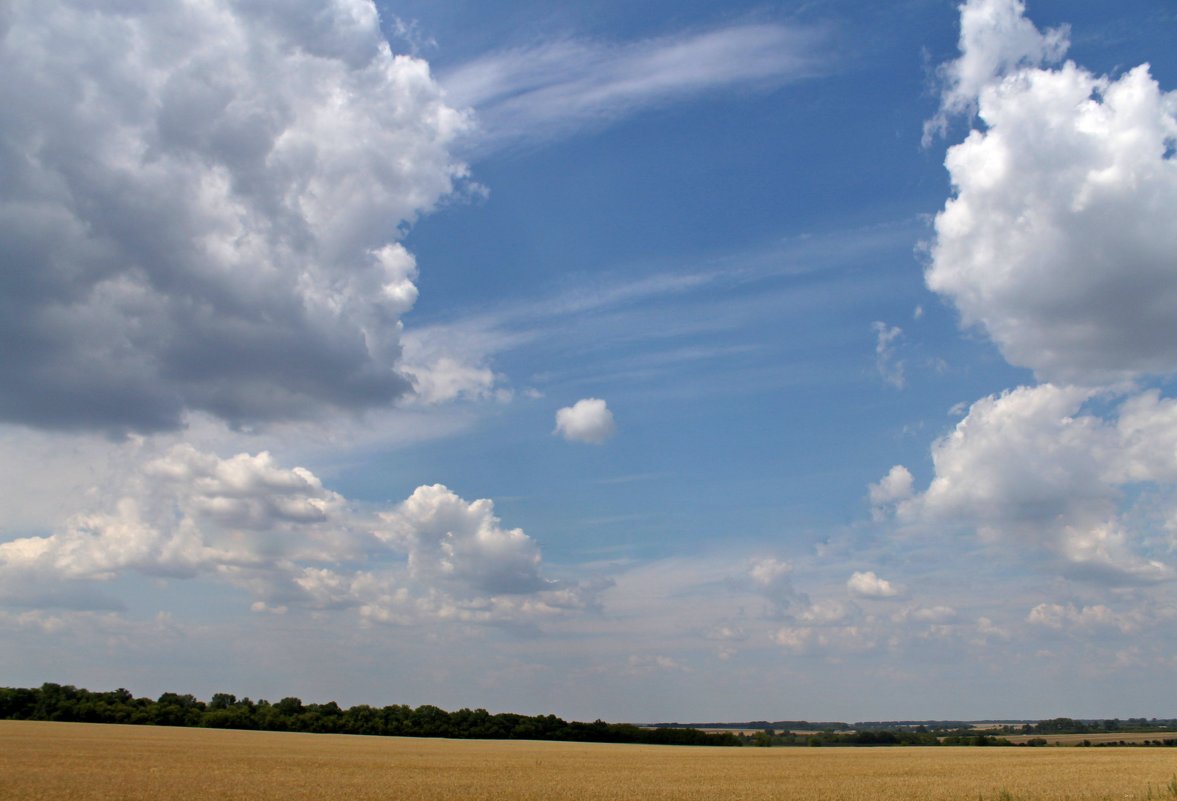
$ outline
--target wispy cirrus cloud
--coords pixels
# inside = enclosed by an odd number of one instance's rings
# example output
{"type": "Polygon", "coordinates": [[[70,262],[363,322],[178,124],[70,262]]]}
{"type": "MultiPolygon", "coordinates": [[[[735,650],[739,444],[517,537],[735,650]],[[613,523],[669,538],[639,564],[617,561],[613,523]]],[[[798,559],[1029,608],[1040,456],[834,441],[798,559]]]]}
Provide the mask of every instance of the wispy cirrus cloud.
{"type": "MultiPolygon", "coordinates": [[[[856,266],[883,253],[909,251],[911,241],[927,230],[923,221],[911,218],[874,226],[792,237],[757,247],[706,256],[687,262],[627,265],[535,290],[495,305],[494,309],[453,307],[445,314],[407,328],[403,335],[404,369],[409,375],[430,377],[442,359],[465,368],[442,370],[451,381],[437,383],[450,389],[443,397],[487,398],[508,390],[511,377],[497,367],[510,352],[544,350],[549,368],[529,377],[544,391],[565,378],[590,385],[621,376],[640,379],[684,371],[699,363],[745,359],[772,372],[771,343],[744,335],[751,320],[767,326],[779,324],[785,309],[796,309],[794,320],[817,309],[841,308],[882,291],[876,279],[865,280],[855,273],[856,266]],[[574,370],[570,354],[577,353],[574,370]]],[[[417,398],[427,401],[432,397],[419,389],[417,398]]],[[[888,361],[888,370],[903,367],[888,361]]]]}
{"type": "Polygon", "coordinates": [[[734,86],[770,87],[812,76],[822,69],[817,50],[824,37],[820,30],[775,24],[742,24],[711,30],[620,43],[568,38],[493,52],[453,68],[438,76],[450,103],[459,107],[474,107],[480,120],[477,149],[490,149],[560,137],[585,127],[597,127],[642,108],[664,104],[696,94],[734,86]]]}

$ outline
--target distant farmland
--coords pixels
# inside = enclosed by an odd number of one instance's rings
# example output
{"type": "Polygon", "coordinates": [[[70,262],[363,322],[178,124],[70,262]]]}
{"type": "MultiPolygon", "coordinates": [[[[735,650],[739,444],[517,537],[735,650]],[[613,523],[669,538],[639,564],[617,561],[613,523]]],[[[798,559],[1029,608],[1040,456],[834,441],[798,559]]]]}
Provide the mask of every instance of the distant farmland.
{"type": "Polygon", "coordinates": [[[242,801],[300,801],[304,799],[394,801],[597,801],[625,799],[708,801],[725,798],[759,801],[786,798],[826,801],[1079,801],[1102,799],[1174,799],[1168,785],[1177,770],[1177,757],[1172,750],[1153,748],[911,748],[895,749],[801,748],[759,749],[398,738],[0,720],[0,797],[8,801],[51,799],[63,801],[133,801],[231,799],[242,801]]]}
{"type": "Polygon", "coordinates": [[[1026,743],[1035,739],[1046,740],[1049,745],[1079,746],[1088,743],[1092,745],[1111,744],[1141,744],[1174,739],[1177,738],[1177,732],[1169,731],[1147,731],[1143,732],[1116,732],[1036,734],[1000,735],[1014,744],[1026,743]]]}

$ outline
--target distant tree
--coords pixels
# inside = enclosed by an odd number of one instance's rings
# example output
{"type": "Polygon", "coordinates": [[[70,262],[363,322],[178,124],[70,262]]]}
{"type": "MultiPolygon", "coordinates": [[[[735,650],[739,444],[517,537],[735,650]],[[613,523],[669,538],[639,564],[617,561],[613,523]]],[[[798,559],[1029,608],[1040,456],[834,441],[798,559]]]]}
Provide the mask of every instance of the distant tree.
{"type": "Polygon", "coordinates": [[[279,715],[290,718],[301,714],[304,710],[303,704],[302,700],[296,697],[285,697],[275,704],[275,709],[279,715]]]}
{"type": "Polygon", "coordinates": [[[236,695],[229,693],[215,693],[210,700],[208,704],[208,708],[214,710],[223,710],[235,705],[237,702],[236,695]]]}

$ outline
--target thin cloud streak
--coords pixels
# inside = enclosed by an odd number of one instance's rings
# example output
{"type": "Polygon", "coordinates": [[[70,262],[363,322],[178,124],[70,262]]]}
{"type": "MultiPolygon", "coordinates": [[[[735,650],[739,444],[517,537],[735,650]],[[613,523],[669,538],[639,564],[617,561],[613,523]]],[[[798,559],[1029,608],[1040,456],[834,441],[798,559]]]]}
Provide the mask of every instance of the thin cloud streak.
{"type": "MultiPolygon", "coordinates": [[[[494,364],[506,354],[538,348],[548,353],[551,368],[529,378],[550,387],[552,382],[591,386],[621,378],[644,381],[689,369],[699,361],[740,363],[740,380],[776,385],[782,377],[779,365],[765,367],[767,374],[761,376],[755,364],[765,365],[786,343],[769,348],[762,341],[746,341],[741,334],[753,319],[768,323],[790,310],[800,315],[818,308],[840,308],[886,290],[878,275],[861,275],[856,271],[864,261],[878,258],[880,252],[908,248],[925,229],[919,220],[902,220],[889,224],[829,233],[785,238],[764,247],[714,256],[696,263],[678,264],[630,278],[641,269],[633,266],[584,279],[547,294],[542,292],[500,305],[491,313],[480,311],[407,328],[403,337],[407,364],[416,364],[419,354],[444,355],[451,363],[469,366],[468,375],[502,378],[494,364]],[[598,361],[602,353],[625,346],[638,349],[634,352],[615,353],[605,362],[598,361]],[[593,363],[609,367],[605,373],[591,368],[593,363]]],[[[503,385],[474,382],[453,392],[468,397],[502,397],[503,385]]]]}
{"type": "Polygon", "coordinates": [[[738,85],[756,88],[771,87],[817,75],[821,67],[817,54],[823,36],[818,30],[774,24],[742,24],[714,30],[621,43],[568,39],[509,49],[482,56],[443,73],[438,80],[445,87],[448,103],[476,109],[481,123],[474,149],[488,151],[563,137],[586,127],[594,129],[642,108],[664,104],[695,94],[738,85]]]}

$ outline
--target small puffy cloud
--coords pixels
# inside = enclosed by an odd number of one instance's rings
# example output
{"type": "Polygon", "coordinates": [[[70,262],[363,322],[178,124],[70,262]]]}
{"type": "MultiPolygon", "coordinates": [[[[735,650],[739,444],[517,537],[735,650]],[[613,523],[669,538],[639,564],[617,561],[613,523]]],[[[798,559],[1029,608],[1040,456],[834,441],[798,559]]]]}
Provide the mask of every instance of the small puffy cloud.
{"type": "Polygon", "coordinates": [[[779,587],[786,582],[793,571],[793,567],[791,563],[778,560],[774,558],[760,558],[752,561],[748,571],[748,575],[756,586],[763,588],[779,587]]]}
{"type": "Polygon", "coordinates": [[[982,616],[977,619],[974,631],[974,637],[973,641],[975,645],[983,646],[988,644],[990,640],[1010,640],[1012,635],[1008,628],[997,624],[990,618],[986,616],[982,616]]]}
{"type": "Polygon", "coordinates": [[[826,599],[812,603],[800,613],[799,620],[809,625],[822,626],[827,626],[840,623],[857,616],[860,610],[854,604],[835,599],[826,599]]]}
{"type": "Polygon", "coordinates": [[[417,299],[415,258],[399,243],[407,226],[453,191],[466,169],[450,155],[451,143],[470,125],[466,114],[446,105],[425,61],[391,53],[371,0],[329,0],[271,5],[222,1],[99,4],[78,0],[6,3],[7,35],[0,37],[0,104],[9,111],[0,120],[0,238],[5,244],[5,268],[0,276],[0,419],[50,429],[120,432],[178,429],[195,410],[238,424],[319,417],[328,410],[356,411],[387,406],[410,391],[410,380],[399,371],[401,318],[417,299]]]}
{"type": "Polygon", "coordinates": [[[811,628],[795,626],[784,626],[777,630],[772,636],[774,642],[787,650],[800,653],[807,649],[814,638],[814,632],[811,628]]]}
{"type": "Polygon", "coordinates": [[[603,399],[587,398],[578,401],[572,406],[559,409],[556,414],[556,426],[554,432],[563,436],[566,440],[597,444],[603,443],[616,433],[616,427],[612,413],[603,399]]]}
{"type": "Polygon", "coordinates": [[[778,610],[782,610],[798,601],[805,601],[804,596],[796,591],[792,583],[793,564],[769,557],[755,559],[751,562],[747,571],[747,580],[754,591],[768,599],[778,610]]]}
{"type": "Polygon", "coordinates": [[[955,112],[975,104],[984,126],[947,151],[946,163],[955,192],[937,216],[926,279],[928,287],[954,303],[965,325],[982,327],[1011,364],[1032,369],[1041,380],[1094,385],[1144,374],[1171,374],[1177,367],[1177,228],[1172,221],[1177,202],[1177,162],[1170,156],[1177,137],[1177,93],[1163,92],[1144,64],[1115,78],[1095,75],[1070,61],[1055,70],[1037,64],[1060,57],[1067,41],[1061,30],[1039,35],[1016,0],[971,0],[962,7],[961,57],[946,69],[951,79],[944,100],[944,111],[955,112]]]}
{"type": "Polygon", "coordinates": [[[880,481],[869,486],[869,497],[876,520],[881,519],[886,508],[892,506],[900,504],[913,496],[914,477],[904,465],[894,465],[880,481]]]}
{"type": "Polygon", "coordinates": [[[872,571],[859,572],[855,571],[847,582],[847,588],[852,595],[863,598],[887,598],[899,595],[900,590],[889,581],[882,578],[872,571]]]}
{"type": "Polygon", "coordinates": [[[514,594],[531,592],[551,586],[540,574],[540,556],[538,546],[520,529],[503,529],[490,500],[465,501],[443,485],[421,486],[393,511],[383,515],[385,525],[376,534],[408,553],[410,575],[432,581],[441,580],[481,594],[514,594]]]}

